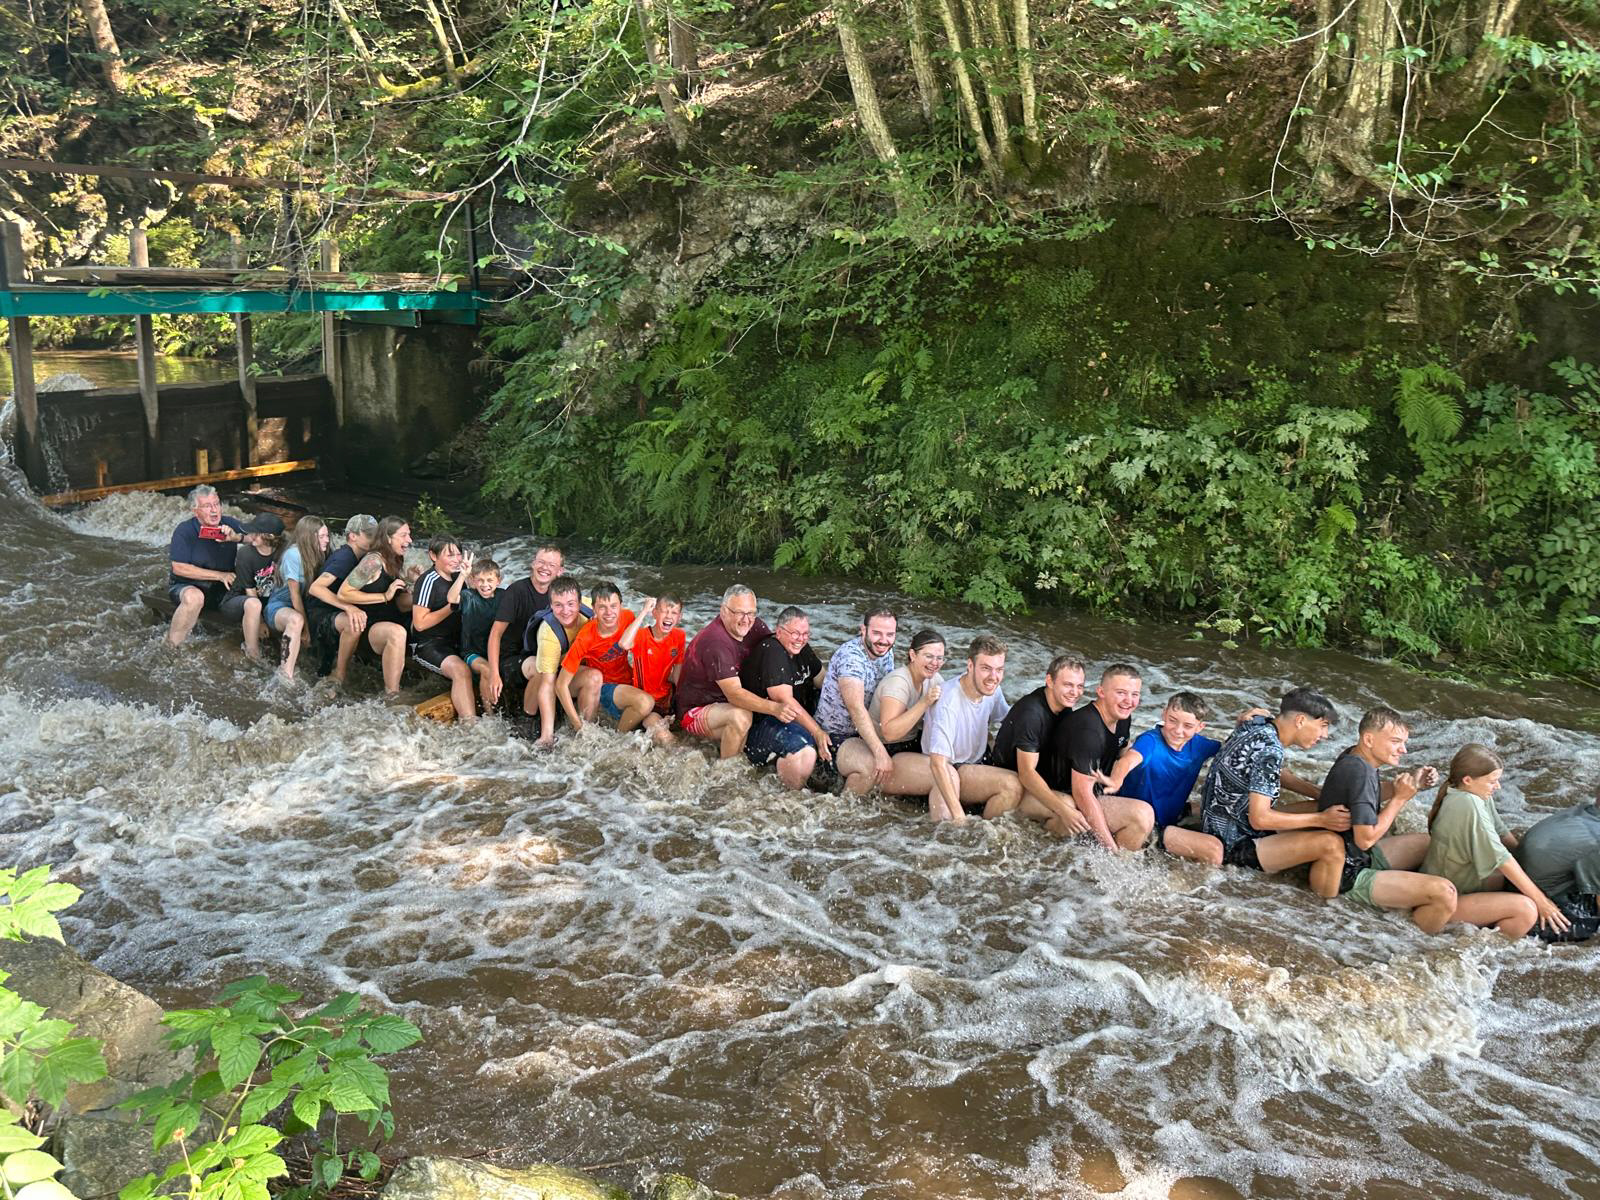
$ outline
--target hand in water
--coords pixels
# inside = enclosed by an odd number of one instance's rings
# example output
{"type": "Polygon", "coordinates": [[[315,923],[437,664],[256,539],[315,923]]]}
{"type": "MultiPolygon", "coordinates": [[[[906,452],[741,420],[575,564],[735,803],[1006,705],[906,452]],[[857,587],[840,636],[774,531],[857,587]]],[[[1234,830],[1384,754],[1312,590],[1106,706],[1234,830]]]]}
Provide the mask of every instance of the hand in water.
{"type": "Polygon", "coordinates": [[[1562,934],[1571,928],[1571,921],[1555,904],[1546,897],[1542,896],[1535,900],[1535,905],[1538,912],[1538,927],[1552,930],[1562,934]]]}

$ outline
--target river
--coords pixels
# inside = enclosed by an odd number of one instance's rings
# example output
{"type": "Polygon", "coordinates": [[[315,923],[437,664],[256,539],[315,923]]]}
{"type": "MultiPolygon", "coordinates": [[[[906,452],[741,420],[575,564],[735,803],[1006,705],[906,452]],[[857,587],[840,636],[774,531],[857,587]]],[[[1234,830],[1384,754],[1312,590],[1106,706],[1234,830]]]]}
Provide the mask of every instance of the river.
{"type": "MultiPolygon", "coordinates": [[[[36,383],[41,385],[56,375],[76,375],[88,379],[96,388],[138,383],[136,356],[132,351],[84,350],[38,350],[34,356],[34,374],[36,383]]],[[[235,378],[236,368],[232,362],[205,358],[158,355],[156,359],[157,384],[197,382],[235,378]]],[[[13,380],[11,356],[7,353],[0,356],[0,397],[11,394],[13,380]]]]}
{"type": "MultiPolygon", "coordinates": [[[[1580,1197],[1600,1197],[1600,948],[1515,944],[1460,927],[1426,939],[1401,918],[1316,898],[1291,882],[1066,844],[1014,820],[934,828],[901,802],[784,793],[773,778],[688,748],[656,749],[593,726],[542,754],[489,721],[468,730],[433,725],[370,698],[376,679],[358,674],[353,698],[276,684],[243,662],[236,637],[205,635],[174,656],[134,596],[164,579],[164,540],[185,511],[172,497],[112,497],[62,519],[22,496],[8,473],[0,497],[8,580],[0,600],[0,863],[53,863],[86,893],[63,923],[82,953],[170,1005],[198,1002],[225,980],[263,970],[319,998],[347,987],[418,1022],[426,1042],[392,1060],[401,1148],[515,1151],[606,1170],[626,1182],[641,1168],[680,1169],[745,1197],[909,1200],[930,1197],[1580,1197]]],[[[1514,827],[1589,793],[1600,778],[1600,719],[1593,694],[1557,685],[1516,692],[1434,680],[1340,653],[1227,649],[1168,627],[1046,615],[991,621],[966,608],[901,599],[902,636],[931,623],[956,646],[983,627],[1010,641],[1006,693],[1015,699],[1034,687],[1052,650],[1131,659],[1147,669],[1141,729],[1179,685],[1202,690],[1226,713],[1314,682],[1347,714],[1337,736],[1291,765],[1315,776],[1349,740],[1359,710],[1381,699],[1416,716],[1410,762],[1442,764],[1467,739],[1494,743],[1509,761],[1501,801],[1514,827]]],[[[808,608],[823,657],[849,635],[868,592],[852,582],[755,571],[651,567],[576,547],[568,564],[586,578],[615,578],[629,597],[669,582],[688,596],[687,626],[698,629],[736,576],[756,587],[765,613],[792,601],[808,608]]],[[[488,547],[517,571],[533,543],[518,539],[488,547]]],[[[1401,820],[1416,829],[1427,811],[1420,801],[1401,820]]]]}

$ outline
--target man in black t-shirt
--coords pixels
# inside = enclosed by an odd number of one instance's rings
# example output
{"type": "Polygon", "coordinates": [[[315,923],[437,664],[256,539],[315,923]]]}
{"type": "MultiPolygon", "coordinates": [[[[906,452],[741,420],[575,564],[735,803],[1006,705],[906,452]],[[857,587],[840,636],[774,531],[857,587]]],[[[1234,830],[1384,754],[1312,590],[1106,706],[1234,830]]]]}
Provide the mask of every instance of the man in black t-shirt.
{"type": "Polygon", "coordinates": [[[1086,820],[1090,831],[1105,849],[1142,849],[1154,826],[1154,810],[1142,800],[1102,794],[1112,768],[1131,737],[1131,716],[1138,706],[1143,682],[1137,668],[1125,663],[1115,663],[1105,668],[1093,703],[1062,717],[1056,727],[1044,780],[1055,790],[1070,791],[1074,805],[1086,820]]]}
{"type": "Polygon", "coordinates": [[[549,607],[549,589],[552,582],[564,572],[564,552],[555,545],[543,545],[536,550],[531,560],[528,578],[516,581],[501,592],[495,618],[490,630],[486,657],[488,665],[485,690],[492,703],[498,703],[508,685],[511,693],[506,705],[515,707],[519,697],[522,715],[531,716],[537,712],[537,685],[534,655],[523,647],[530,622],[537,613],[549,607]]]}
{"type": "Polygon", "coordinates": [[[172,647],[180,646],[190,634],[203,609],[218,608],[234,580],[236,551],[242,536],[242,525],[235,518],[222,516],[220,498],[215,488],[199,484],[189,495],[190,508],[194,515],[176,528],[170,543],[169,595],[176,606],[166,639],[172,647]]]}
{"type": "Polygon", "coordinates": [[[774,632],[754,647],[739,669],[740,686],[761,698],[780,704],[794,702],[798,710],[794,720],[786,722],[766,713],[755,714],[745,742],[745,755],[757,767],[775,763],[778,777],[786,787],[797,790],[806,784],[818,760],[831,761],[831,738],[817,723],[809,710],[815,705],[823,664],[809,645],[809,619],[803,610],[792,606],[779,612],[774,632]]]}
{"type": "MultiPolygon", "coordinates": [[[[1014,704],[1000,726],[988,759],[988,764],[1018,773],[1021,795],[1017,810],[1024,816],[1043,822],[1048,830],[1060,836],[1088,832],[1090,827],[1068,795],[1050,786],[1041,772],[1041,760],[1053,744],[1058,725],[1084,691],[1086,667],[1082,660],[1069,655],[1058,655],[1049,663],[1044,684],[1014,704]]],[[[999,815],[993,808],[987,809],[985,816],[999,815]]]]}
{"type": "Polygon", "coordinates": [[[372,548],[378,529],[377,519],[369,514],[355,514],[347,520],[344,532],[346,544],[331,552],[307,590],[306,608],[312,643],[320,652],[319,674],[331,675],[342,685],[359,637],[367,628],[368,618],[362,607],[337,600],[337,592],[363,556],[372,548]]]}

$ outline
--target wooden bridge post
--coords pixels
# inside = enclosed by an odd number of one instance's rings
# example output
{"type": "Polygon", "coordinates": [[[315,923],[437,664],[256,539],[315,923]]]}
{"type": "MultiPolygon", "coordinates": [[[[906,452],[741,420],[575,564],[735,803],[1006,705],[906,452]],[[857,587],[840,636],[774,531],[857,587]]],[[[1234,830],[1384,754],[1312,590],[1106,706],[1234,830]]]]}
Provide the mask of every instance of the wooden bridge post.
{"type": "MultiPolygon", "coordinates": [[[[31,327],[28,317],[11,317],[9,321],[9,346],[13,379],[13,392],[18,414],[17,437],[17,460],[25,475],[37,488],[47,487],[40,430],[31,327]]],[[[23,250],[21,225],[15,222],[6,222],[0,232],[0,285],[8,288],[29,282],[29,274],[23,250]]]]}
{"type": "MultiPolygon", "coordinates": [[[[325,311],[321,317],[322,364],[324,374],[328,378],[333,398],[336,428],[342,429],[345,422],[345,402],[342,359],[340,353],[335,313],[325,311]]],[[[320,245],[320,267],[323,272],[337,272],[340,268],[340,258],[337,244],[330,239],[324,239],[320,245]]]]}
{"type": "MultiPolygon", "coordinates": [[[[259,428],[256,379],[252,371],[253,361],[253,329],[251,317],[247,314],[235,314],[238,383],[245,407],[245,438],[239,466],[249,467],[254,465],[255,446],[259,428]]],[[[232,241],[232,265],[236,270],[243,269],[246,265],[240,241],[236,236],[232,241]]]]}
{"type": "MultiPolygon", "coordinates": [[[[160,433],[159,400],[156,372],[156,355],[153,331],[153,316],[140,315],[136,317],[136,352],[138,384],[144,412],[146,429],[145,460],[146,478],[159,478],[163,473],[160,457],[160,433]]],[[[148,239],[146,230],[140,227],[130,230],[130,265],[137,268],[149,267],[148,239]]]]}

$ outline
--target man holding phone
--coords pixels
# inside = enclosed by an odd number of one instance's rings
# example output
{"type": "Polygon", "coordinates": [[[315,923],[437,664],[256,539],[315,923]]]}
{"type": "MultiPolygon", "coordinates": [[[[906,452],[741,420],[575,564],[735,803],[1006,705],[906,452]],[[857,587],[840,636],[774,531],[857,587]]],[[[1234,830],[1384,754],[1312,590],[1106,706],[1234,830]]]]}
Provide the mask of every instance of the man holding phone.
{"type": "Polygon", "coordinates": [[[176,606],[166,639],[172,647],[181,646],[191,632],[203,609],[218,607],[233,583],[237,546],[243,535],[243,527],[236,519],[222,516],[220,498],[215,488],[199,484],[187,497],[194,516],[177,526],[170,543],[169,595],[176,606]]]}

